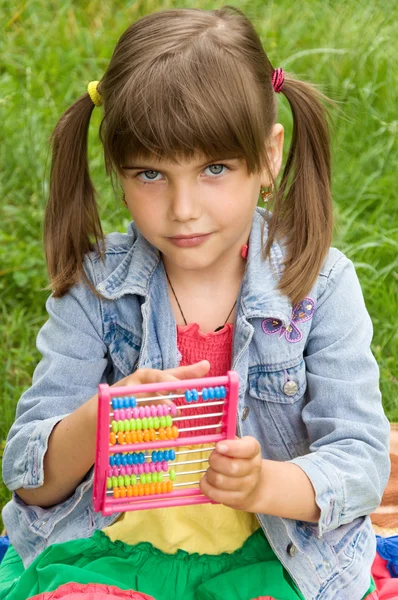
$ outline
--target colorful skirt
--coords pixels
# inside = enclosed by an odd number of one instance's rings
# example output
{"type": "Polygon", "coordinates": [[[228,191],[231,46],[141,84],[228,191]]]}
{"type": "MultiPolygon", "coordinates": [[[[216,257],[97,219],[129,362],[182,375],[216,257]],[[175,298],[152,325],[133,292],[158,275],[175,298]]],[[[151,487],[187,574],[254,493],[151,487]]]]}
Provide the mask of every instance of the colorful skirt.
{"type": "MultiPolygon", "coordinates": [[[[210,555],[190,554],[180,549],[174,554],[166,554],[146,542],[131,546],[120,541],[112,542],[102,531],[97,531],[92,537],[49,546],[25,571],[17,553],[10,547],[0,567],[0,600],[16,600],[27,599],[44,592],[51,592],[68,583],[85,584],[99,584],[124,590],[134,590],[150,595],[156,600],[214,600],[251,600],[260,597],[269,596],[276,600],[303,600],[303,597],[271,549],[261,529],[251,535],[240,549],[230,554],[210,555]]],[[[367,594],[373,590],[372,585],[367,594]]]]}

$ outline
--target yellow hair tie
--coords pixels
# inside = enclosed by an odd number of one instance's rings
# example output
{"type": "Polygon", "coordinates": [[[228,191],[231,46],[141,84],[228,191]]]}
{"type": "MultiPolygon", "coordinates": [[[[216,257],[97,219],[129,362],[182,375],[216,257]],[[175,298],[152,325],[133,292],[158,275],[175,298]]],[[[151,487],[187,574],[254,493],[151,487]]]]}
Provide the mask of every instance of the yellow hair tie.
{"type": "Polygon", "coordinates": [[[99,83],[99,81],[93,81],[88,84],[87,91],[92,101],[95,106],[101,106],[103,103],[101,95],[98,90],[97,87],[99,83]]]}

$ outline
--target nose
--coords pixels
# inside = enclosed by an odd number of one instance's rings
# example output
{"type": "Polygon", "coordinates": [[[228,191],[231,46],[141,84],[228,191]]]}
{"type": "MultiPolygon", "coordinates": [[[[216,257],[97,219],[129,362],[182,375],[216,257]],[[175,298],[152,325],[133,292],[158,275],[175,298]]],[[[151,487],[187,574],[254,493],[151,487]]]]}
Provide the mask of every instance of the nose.
{"type": "Polygon", "coordinates": [[[198,219],[201,214],[201,205],[198,191],[195,186],[188,183],[178,183],[170,188],[169,217],[173,220],[181,222],[186,222],[193,219],[198,219]]]}

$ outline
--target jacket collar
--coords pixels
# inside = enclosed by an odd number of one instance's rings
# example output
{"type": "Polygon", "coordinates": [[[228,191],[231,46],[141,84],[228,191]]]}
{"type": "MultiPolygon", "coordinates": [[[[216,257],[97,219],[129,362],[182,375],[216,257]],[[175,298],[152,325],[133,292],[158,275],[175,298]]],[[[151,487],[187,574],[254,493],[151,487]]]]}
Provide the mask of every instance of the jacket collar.
{"type": "MultiPolygon", "coordinates": [[[[257,207],[253,218],[246,269],[241,289],[241,304],[246,318],[266,318],[271,317],[281,320],[284,326],[288,326],[291,318],[292,306],[288,298],[282,295],[277,288],[282,269],[283,257],[282,247],[275,241],[272,246],[269,260],[264,261],[262,257],[262,248],[266,242],[268,228],[264,218],[265,210],[257,207]]],[[[106,279],[96,286],[97,291],[104,297],[110,300],[115,300],[127,294],[134,294],[142,296],[148,296],[153,273],[161,262],[159,252],[142,235],[132,222],[128,231],[135,241],[121,262],[116,268],[106,279]]]]}

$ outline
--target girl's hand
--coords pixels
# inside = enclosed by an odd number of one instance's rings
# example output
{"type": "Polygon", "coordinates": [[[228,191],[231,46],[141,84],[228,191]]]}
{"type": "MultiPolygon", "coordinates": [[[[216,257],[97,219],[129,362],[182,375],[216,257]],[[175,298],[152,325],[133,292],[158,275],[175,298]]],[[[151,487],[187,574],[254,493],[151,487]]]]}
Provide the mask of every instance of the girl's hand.
{"type": "Polygon", "coordinates": [[[222,441],[217,444],[209,459],[210,466],[200,483],[200,490],[212,500],[233,508],[250,512],[255,512],[252,508],[256,503],[262,481],[262,460],[260,443],[254,438],[247,436],[240,439],[222,441]]]}

